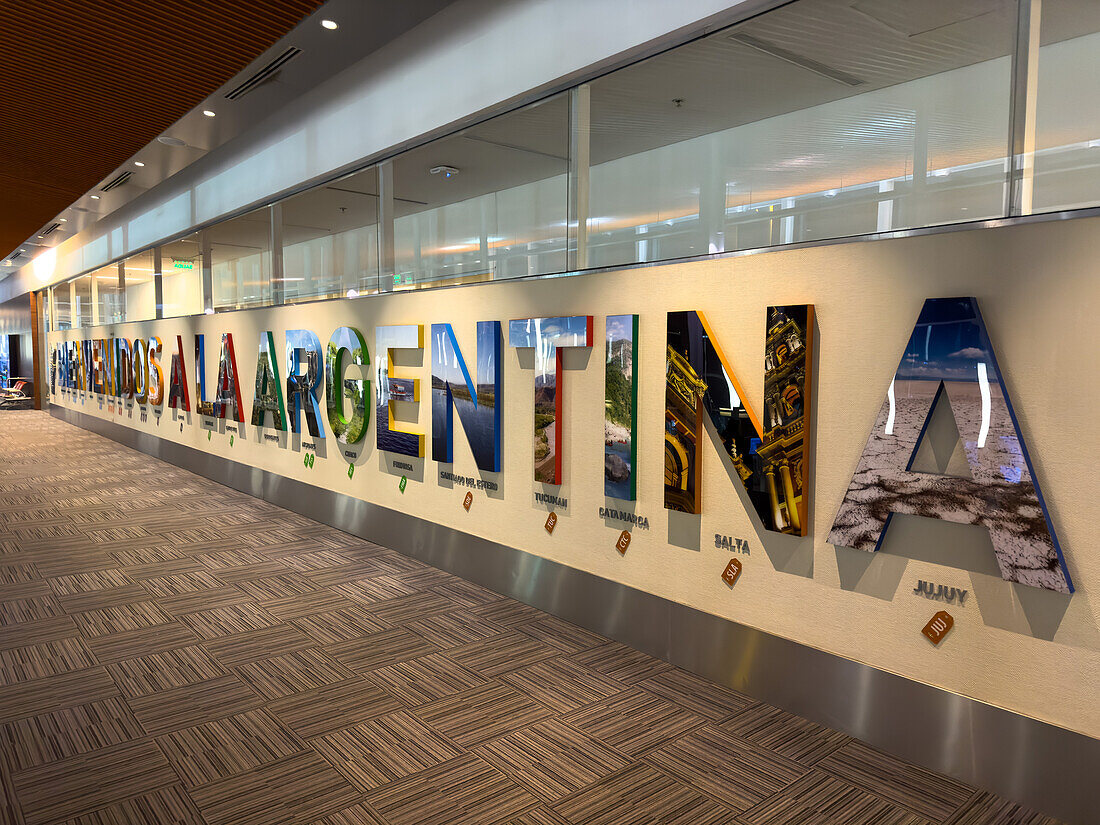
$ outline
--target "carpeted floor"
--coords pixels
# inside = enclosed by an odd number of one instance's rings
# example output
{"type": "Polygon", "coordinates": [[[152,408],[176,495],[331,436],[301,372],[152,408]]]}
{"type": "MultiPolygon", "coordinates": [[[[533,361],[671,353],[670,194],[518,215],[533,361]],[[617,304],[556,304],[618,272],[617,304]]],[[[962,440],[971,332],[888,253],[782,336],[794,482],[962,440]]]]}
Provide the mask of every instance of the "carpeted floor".
{"type": "Polygon", "coordinates": [[[36,412],[0,412],[0,823],[276,825],[495,825],[1058,825],[1054,821],[953,780],[898,761],[848,737],[753,700],[437,569],[188,473],[36,412]]]}

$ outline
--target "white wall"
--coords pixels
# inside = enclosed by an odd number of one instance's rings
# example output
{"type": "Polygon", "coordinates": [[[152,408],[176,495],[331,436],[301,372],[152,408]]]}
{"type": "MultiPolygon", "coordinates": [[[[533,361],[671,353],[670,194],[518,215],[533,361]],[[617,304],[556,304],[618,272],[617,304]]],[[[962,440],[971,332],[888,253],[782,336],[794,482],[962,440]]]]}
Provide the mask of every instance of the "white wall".
{"type": "MultiPolygon", "coordinates": [[[[1090,735],[1100,737],[1100,704],[1094,701],[1100,666],[1100,558],[1095,549],[1095,526],[1100,520],[1094,465],[1100,442],[1093,416],[1100,399],[1093,354],[1100,349],[1100,325],[1093,323],[1100,294],[1100,261],[1094,253],[1100,219],[1081,219],[770,253],[526,283],[499,283],[124,325],[111,330],[129,336],[157,334],[169,349],[162,359],[166,373],[176,335],[183,336],[189,374],[194,381],[192,333],[206,333],[207,386],[215,381],[219,334],[233,332],[247,419],[251,408],[258,336],[270,328],[278,345],[287,329],[312,328],[324,342],[338,325],[362,329],[375,360],[374,329],[381,324],[451,322],[468,360],[473,358],[475,321],[592,313],[599,342],[606,314],[640,314],[639,514],[648,517],[651,530],[636,530],[625,557],[613,548],[622,525],[605,523],[596,511],[602,505],[603,367],[599,352],[567,358],[564,496],[572,502],[551,537],[542,529],[547,510],[533,504],[532,373],[511,348],[504,354],[504,460],[500,498],[477,492],[470,513],[461,508],[465,489],[445,486],[431,457],[418,462],[403,496],[389,457],[375,449],[373,422],[349,480],[346,459],[330,434],[312,470],[303,466],[300,441],[274,444],[246,422],[231,447],[228,432],[207,433],[198,417],[166,410],[142,423],[136,409],[110,412],[106,400],[87,394],[54,394],[54,402],[202,450],[441,523],[858,661],[1090,735]],[[954,567],[948,551],[936,563],[882,553],[872,556],[830,546],[825,540],[924,299],[958,295],[977,296],[1076,587],[1071,598],[1006,583],[995,574],[954,567]],[[768,304],[815,303],[820,336],[812,458],[812,536],[801,539],[767,533],[745,508],[714,448],[703,448],[703,515],[696,520],[663,510],[663,438],[666,311],[696,309],[705,311],[756,409],[761,409],[764,319],[768,304]],[[956,627],[937,649],[919,631],[941,605],[912,594],[919,578],[970,591],[964,605],[950,607],[956,627]],[[719,577],[730,556],[712,546],[715,532],[750,541],[743,577],[731,591],[719,577]]],[[[897,524],[899,546],[917,552],[933,542],[962,558],[982,548],[972,529],[929,522],[915,532],[897,524]]],[[[455,436],[455,474],[478,475],[462,434],[455,436]]],[[[431,355],[426,350],[422,366],[408,369],[428,381],[431,355]]],[[[81,330],[50,334],[50,343],[90,334],[81,330]]],[[[418,415],[421,429],[431,433],[427,400],[418,415]]]]}

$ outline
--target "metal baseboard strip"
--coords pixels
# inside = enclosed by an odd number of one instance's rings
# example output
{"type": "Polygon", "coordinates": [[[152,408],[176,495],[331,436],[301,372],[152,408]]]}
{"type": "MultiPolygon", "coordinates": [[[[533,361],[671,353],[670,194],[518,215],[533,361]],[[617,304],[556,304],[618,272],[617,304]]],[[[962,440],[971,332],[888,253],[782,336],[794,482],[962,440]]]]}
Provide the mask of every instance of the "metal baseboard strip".
{"type": "Polygon", "coordinates": [[[455,529],[210,454],[77,411],[50,404],[53,416],[238,490],[403,553],[670,662],[710,680],[862,740],[900,758],[988,790],[1075,825],[1091,825],[1100,820],[1100,799],[1094,786],[1100,771],[1100,740],[831,654],[455,529]]]}

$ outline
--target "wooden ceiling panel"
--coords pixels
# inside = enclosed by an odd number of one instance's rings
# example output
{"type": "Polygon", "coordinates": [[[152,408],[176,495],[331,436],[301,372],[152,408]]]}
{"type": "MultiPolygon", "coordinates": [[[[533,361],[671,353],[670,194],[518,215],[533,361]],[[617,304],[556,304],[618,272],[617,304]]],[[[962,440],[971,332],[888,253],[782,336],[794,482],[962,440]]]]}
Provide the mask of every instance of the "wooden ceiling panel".
{"type": "Polygon", "coordinates": [[[205,0],[95,0],[57,3],[38,0],[0,3],[0,110],[3,114],[0,148],[0,256],[13,249],[255,59],[322,4],[320,0],[234,0],[228,3],[205,0]]]}

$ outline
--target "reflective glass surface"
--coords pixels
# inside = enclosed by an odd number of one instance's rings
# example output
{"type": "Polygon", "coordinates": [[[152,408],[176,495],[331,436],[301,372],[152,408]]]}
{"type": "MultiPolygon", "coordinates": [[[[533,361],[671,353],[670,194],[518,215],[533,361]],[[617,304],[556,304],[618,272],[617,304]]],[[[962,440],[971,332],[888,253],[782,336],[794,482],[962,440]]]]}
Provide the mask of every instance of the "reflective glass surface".
{"type": "Polygon", "coordinates": [[[372,168],[308,191],[288,199],[281,204],[283,269],[285,303],[320,298],[354,297],[378,291],[378,182],[376,169],[372,168]]]}
{"type": "Polygon", "coordinates": [[[273,302],[271,235],[271,209],[266,207],[208,228],[206,233],[211,253],[213,307],[217,310],[269,305],[273,302]]]}
{"type": "Polygon", "coordinates": [[[559,272],[566,270],[566,231],[569,149],[567,95],[559,95],[528,107],[503,115],[405,153],[393,160],[395,263],[393,289],[418,288],[426,284],[437,286],[559,272]]]}

